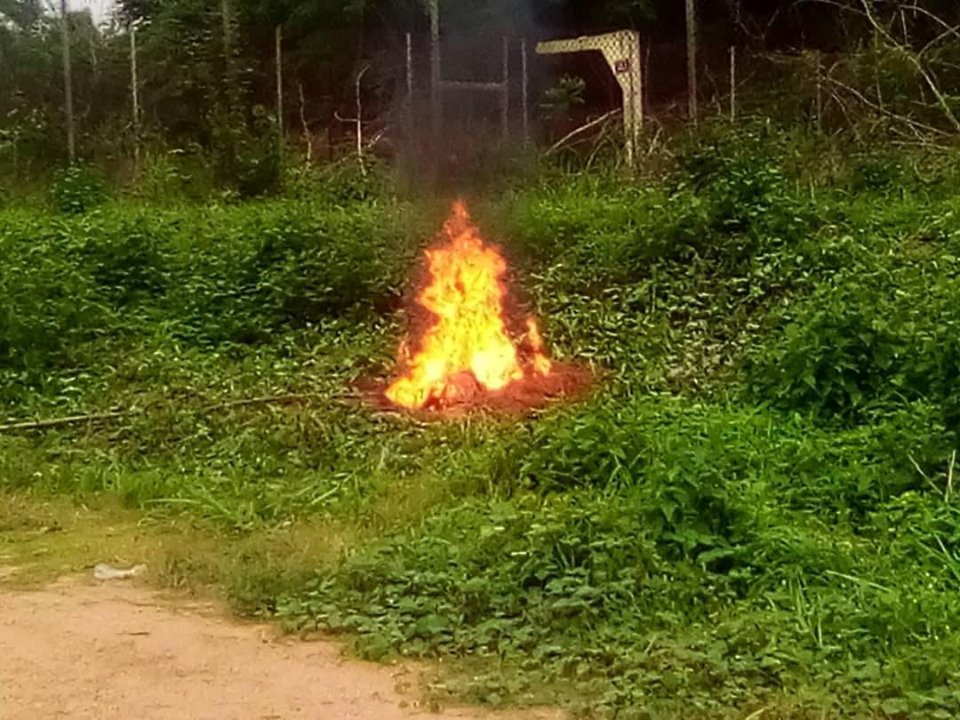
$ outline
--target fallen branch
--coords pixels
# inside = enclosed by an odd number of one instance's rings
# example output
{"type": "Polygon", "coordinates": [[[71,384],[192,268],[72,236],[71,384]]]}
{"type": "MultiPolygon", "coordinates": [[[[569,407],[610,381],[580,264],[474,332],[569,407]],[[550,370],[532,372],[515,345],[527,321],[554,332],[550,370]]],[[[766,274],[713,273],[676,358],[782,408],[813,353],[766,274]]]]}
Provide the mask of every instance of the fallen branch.
{"type": "MultiPolygon", "coordinates": [[[[146,407],[127,410],[86,414],[40,420],[16,422],[0,426],[0,434],[17,431],[49,429],[87,423],[95,423],[144,415],[149,411],[146,407]]],[[[345,400],[354,397],[349,395],[334,396],[314,394],[285,394],[265,396],[221,402],[201,407],[195,410],[187,410],[187,412],[212,413],[224,410],[257,405],[288,404],[314,400],[345,400]]]]}
{"type": "Polygon", "coordinates": [[[0,426],[0,433],[22,430],[44,429],[90,422],[99,422],[107,420],[133,416],[145,412],[142,410],[129,410],[112,412],[88,414],[43,420],[18,422],[0,426]]]}
{"type": "Polygon", "coordinates": [[[348,396],[328,396],[316,394],[284,394],[282,395],[273,395],[223,402],[206,406],[200,409],[200,412],[213,412],[221,410],[258,405],[283,404],[291,404],[311,400],[328,399],[333,400],[348,396]]]}
{"type": "Polygon", "coordinates": [[[559,150],[571,140],[593,128],[604,123],[613,117],[620,114],[622,110],[614,110],[577,128],[566,135],[549,148],[544,154],[549,155],[559,150]]]}

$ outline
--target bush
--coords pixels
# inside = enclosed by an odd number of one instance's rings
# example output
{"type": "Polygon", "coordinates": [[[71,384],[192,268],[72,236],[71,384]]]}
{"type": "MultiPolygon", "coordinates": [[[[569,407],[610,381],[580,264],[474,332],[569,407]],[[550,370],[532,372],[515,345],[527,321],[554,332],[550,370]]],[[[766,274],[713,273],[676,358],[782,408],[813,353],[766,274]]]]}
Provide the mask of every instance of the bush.
{"type": "Polygon", "coordinates": [[[213,130],[213,138],[215,165],[215,178],[221,187],[234,191],[240,199],[249,199],[276,193],[280,188],[282,177],[281,150],[274,123],[263,108],[257,107],[250,129],[234,118],[226,118],[219,121],[213,130]]]}
{"type": "Polygon", "coordinates": [[[132,306],[138,303],[156,303],[166,293],[172,259],[168,232],[154,225],[146,217],[122,216],[83,229],[77,251],[83,269],[88,272],[103,294],[113,305],[119,307],[132,306]]]}
{"type": "Polygon", "coordinates": [[[390,308],[397,302],[407,270],[405,218],[391,209],[359,204],[348,208],[331,208],[309,203],[253,207],[250,212],[220,211],[233,217],[231,223],[206,225],[204,242],[178,246],[178,266],[174,271],[175,287],[169,298],[170,308],[183,323],[181,331],[206,342],[265,340],[273,331],[319,323],[324,318],[365,315],[390,308]]]}
{"type": "Polygon", "coordinates": [[[397,205],[354,204],[336,208],[306,201],[281,201],[244,208],[204,208],[141,212],[120,205],[104,207],[96,213],[61,220],[39,219],[29,215],[9,213],[0,241],[6,261],[0,269],[0,289],[5,299],[0,328],[0,365],[41,370],[77,358],[89,340],[153,335],[159,328],[180,340],[208,346],[229,342],[267,342],[271,334],[318,324],[327,319],[372,317],[395,309],[414,258],[408,230],[410,221],[397,205]]]}
{"type": "Polygon", "coordinates": [[[8,222],[0,233],[0,255],[5,259],[0,265],[0,297],[4,298],[0,312],[0,368],[22,373],[28,384],[38,381],[53,363],[69,363],[82,343],[107,330],[114,319],[98,292],[96,285],[77,260],[76,246],[70,236],[70,227],[58,221],[42,225],[19,216],[14,222],[8,222]]]}
{"type": "Polygon", "coordinates": [[[876,409],[922,400],[944,408],[948,421],[958,417],[957,390],[960,385],[960,299],[956,269],[941,265],[947,258],[941,255],[926,259],[905,257],[891,267],[859,268],[822,285],[810,299],[790,309],[781,335],[757,352],[748,370],[748,383],[754,397],[765,399],[786,410],[811,412],[823,418],[861,423],[876,409]]]}
{"type": "Polygon", "coordinates": [[[78,165],[73,165],[55,175],[51,188],[51,199],[55,207],[62,213],[77,215],[82,214],[103,203],[107,197],[105,180],[96,169],[78,165]]]}

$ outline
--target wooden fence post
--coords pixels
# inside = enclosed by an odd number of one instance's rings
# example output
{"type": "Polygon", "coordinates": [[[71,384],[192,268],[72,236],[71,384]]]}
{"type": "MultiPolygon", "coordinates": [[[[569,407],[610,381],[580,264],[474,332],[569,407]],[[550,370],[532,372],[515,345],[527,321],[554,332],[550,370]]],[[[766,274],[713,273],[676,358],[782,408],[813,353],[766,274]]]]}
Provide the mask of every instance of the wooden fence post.
{"type": "Polygon", "coordinates": [[[431,48],[431,120],[434,142],[438,142],[442,119],[442,107],[440,83],[441,79],[440,34],[439,0],[430,0],[431,48]]]}
{"type": "Polygon", "coordinates": [[[698,53],[697,24],[695,0],[686,0],[687,53],[688,87],[689,99],[688,97],[690,119],[696,126],[698,119],[698,86],[697,69],[698,53]]]}
{"type": "Polygon", "coordinates": [[[64,77],[64,92],[65,110],[67,129],[68,158],[71,165],[75,163],[76,157],[76,141],[72,83],[72,66],[70,44],[71,39],[69,27],[69,18],[66,0],[60,0],[62,46],[62,57],[64,77]]]}
{"type": "Polygon", "coordinates": [[[737,116],[737,54],[735,46],[730,46],[730,116],[732,122],[736,122],[737,116]]]}
{"type": "Polygon", "coordinates": [[[502,82],[503,80],[501,117],[503,140],[509,139],[510,131],[510,39],[506,36],[503,37],[502,82]]]}
{"type": "Polygon", "coordinates": [[[529,93],[529,53],[527,39],[521,40],[521,58],[522,86],[521,93],[523,138],[525,143],[529,143],[530,139],[529,93]]]}
{"type": "Polygon", "coordinates": [[[282,149],[285,137],[284,120],[284,104],[283,81],[282,52],[282,45],[283,39],[282,26],[278,24],[275,29],[275,53],[276,111],[278,130],[278,139],[282,149]]]}
{"type": "Polygon", "coordinates": [[[140,144],[140,109],[139,86],[139,76],[137,50],[136,26],[132,21],[128,27],[130,46],[131,95],[132,113],[132,123],[134,138],[134,172],[139,175],[141,149],[140,144]]]}

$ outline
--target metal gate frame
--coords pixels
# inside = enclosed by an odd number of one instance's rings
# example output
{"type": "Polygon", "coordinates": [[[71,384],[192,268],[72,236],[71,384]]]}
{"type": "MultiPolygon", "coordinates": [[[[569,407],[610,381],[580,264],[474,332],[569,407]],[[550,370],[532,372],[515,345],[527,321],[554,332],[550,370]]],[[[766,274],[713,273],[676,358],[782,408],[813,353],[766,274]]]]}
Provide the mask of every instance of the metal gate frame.
{"type": "Polygon", "coordinates": [[[644,119],[642,84],[641,46],[639,33],[635,31],[620,31],[607,34],[542,42],[537,45],[536,52],[541,55],[561,54],[594,51],[600,51],[622,89],[625,144],[625,155],[629,166],[634,168],[644,119]]]}

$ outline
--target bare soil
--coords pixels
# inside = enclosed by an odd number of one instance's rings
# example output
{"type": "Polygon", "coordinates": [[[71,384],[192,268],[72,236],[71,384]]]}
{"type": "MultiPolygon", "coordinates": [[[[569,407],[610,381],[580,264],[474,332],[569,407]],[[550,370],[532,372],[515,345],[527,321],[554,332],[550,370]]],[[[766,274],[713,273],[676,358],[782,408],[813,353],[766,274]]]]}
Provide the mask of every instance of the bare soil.
{"type": "Polygon", "coordinates": [[[493,713],[452,707],[439,713],[419,703],[421,686],[417,672],[409,667],[374,665],[344,658],[338,645],[328,641],[306,642],[278,635],[273,626],[235,623],[214,605],[187,604],[122,581],[102,584],[72,578],[33,592],[0,589],[0,720],[264,720],[404,720],[408,718],[457,718],[461,720],[558,720],[562,715],[553,711],[493,713]]]}

